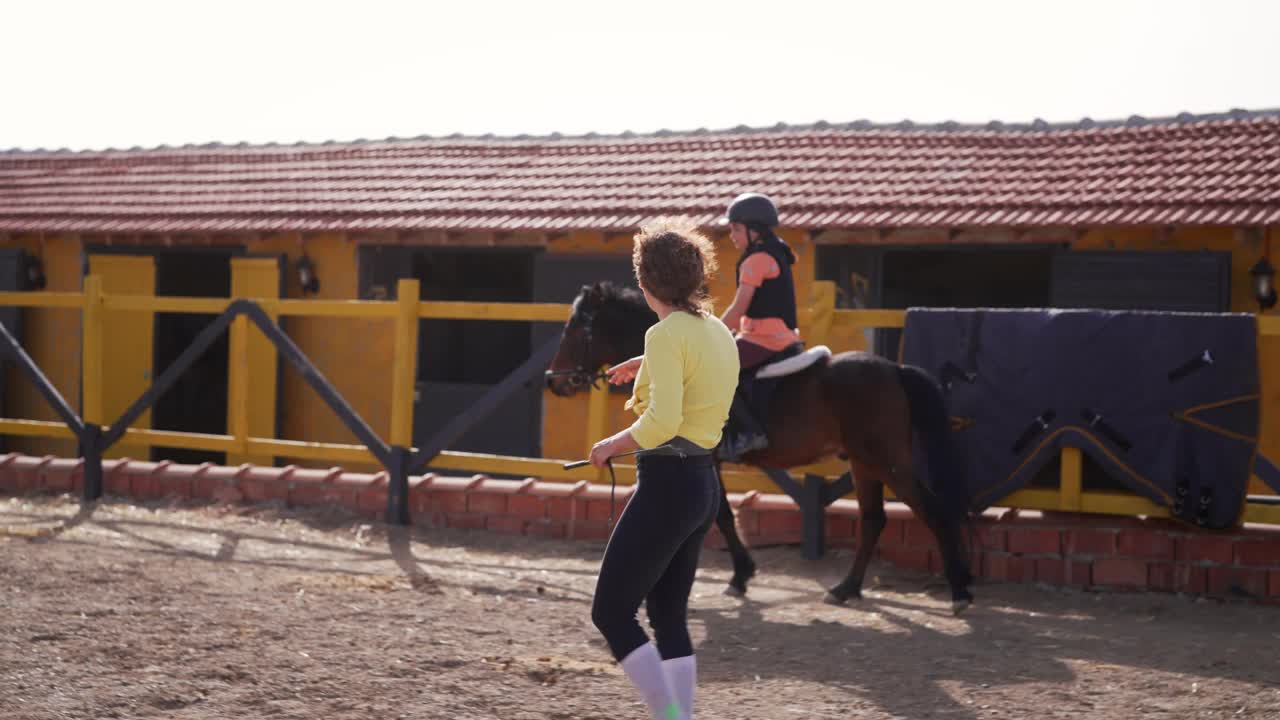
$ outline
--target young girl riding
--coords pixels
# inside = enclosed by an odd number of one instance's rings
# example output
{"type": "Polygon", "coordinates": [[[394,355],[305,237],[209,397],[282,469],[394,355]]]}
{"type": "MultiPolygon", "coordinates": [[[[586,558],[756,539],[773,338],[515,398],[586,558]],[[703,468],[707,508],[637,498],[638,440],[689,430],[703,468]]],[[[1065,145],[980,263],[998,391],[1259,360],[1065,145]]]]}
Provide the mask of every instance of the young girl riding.
{"type": "Polygon", "coordinates": [[[739,352],[742,375],[731,409],[730,421],[719,449],[719,459],[732,462],[737,461],[746,453],[766,447],[768,442],[763,426],[751,410],[744,392],[760,366],[782,353],[800,349],[801,343],[798,332],[796,298],[791,266],[796,260],[795,254],[773,230],[778,224],[777,208],[767,196],[745,192],[733,200],[720,224],[728,225],[733,246],[742,252],[737,267],[737,289],[733,302],[721,318],[727,326],[738,330],[736,341],[739,352]]]}
{"type": "Polygon", "coordinates": [[[712,452],[719,442],[740,371],[739,352],[729,328],[709,311],[703,289],[716,266],[711,243],[692,226],[666,220],[644,227],[635,239],[632,263],[645,300],[660,320],[646,331],[644,356],[609,369],[609,380],[616,385],[635,379],[633,395],[626,405],[639,416],[632,426],[594,445],[589,460],[601,468],[615,455],[638,450],[636,490],[614,528],[603,556],[591,616],[627,677],[636,686],[655,720],[691,719],[697,665],[687,625],[687,606],[704,537],[717,515],[720,489],[712,452]],[[651,643],[636,617],[643,602],[656,640],[651,643]]]}

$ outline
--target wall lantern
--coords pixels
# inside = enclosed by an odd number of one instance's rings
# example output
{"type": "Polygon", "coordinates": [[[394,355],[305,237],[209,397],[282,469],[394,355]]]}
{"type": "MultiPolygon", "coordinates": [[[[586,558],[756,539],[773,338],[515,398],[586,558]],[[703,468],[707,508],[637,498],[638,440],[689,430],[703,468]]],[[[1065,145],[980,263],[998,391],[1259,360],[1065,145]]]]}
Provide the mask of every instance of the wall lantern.
{"type": "Polygon", "coordinates": [[[296,262],[296,269],[298,276],[299,283],[304,294],[313,294],[318,291],[319,283],[314,264],[308,256],[304,255],[296,262]]]}
{"type": "Polygon", "coordinates": [[[25,272],[27,280],[27,288],[34,290],[42,290],[47,286],[47,281],[42,262],[38,256],[26,255],[24,258],[25,272]]]}
{"type": "Polygon", "coordinates": [[[1274,282],[1275,271],[1264,254],[1251,268],[1249,272],[1252,282],[1254,296],[1259,305],[1260,311],[1264,312],[1277,304],[1277,292],[1274,282]]]}

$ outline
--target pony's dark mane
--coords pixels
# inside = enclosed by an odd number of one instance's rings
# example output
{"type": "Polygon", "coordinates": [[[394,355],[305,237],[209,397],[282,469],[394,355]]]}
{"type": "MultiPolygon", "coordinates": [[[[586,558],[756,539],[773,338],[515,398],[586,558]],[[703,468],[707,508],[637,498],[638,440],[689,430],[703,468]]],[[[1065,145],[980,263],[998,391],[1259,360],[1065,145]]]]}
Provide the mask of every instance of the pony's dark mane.
{"type": "Polygon", "coordinates": [[[639,308],[647,308],[643,295],[637,288],[624,285],[616,284],[610,281],[601,281],[595,285],[599,299],[601,303],[622,303],[632,305],[639,308]]]}
{"type": "Polygon", "coordinates": [[[574,301],[572,311],[575,316],[584,311],[594,313],[606,308],[621,305],[623,310],[650,313],[642,293],[637,288],[616,284],[610,281],[602,281],[590,285],[584,286],[574,301]]]}
{"type": "Polygon", "coordinates": [[[636,288],[605,281],[600,281],[583,287],[574,302],[571,321],[581,321],[584,315],[591,316],[596,335],[609,341],[617,351],[631,356],[642,352],[644,336],[646,329],[657,321],[657,316],[649,308],[642,293],[636,288]]]}

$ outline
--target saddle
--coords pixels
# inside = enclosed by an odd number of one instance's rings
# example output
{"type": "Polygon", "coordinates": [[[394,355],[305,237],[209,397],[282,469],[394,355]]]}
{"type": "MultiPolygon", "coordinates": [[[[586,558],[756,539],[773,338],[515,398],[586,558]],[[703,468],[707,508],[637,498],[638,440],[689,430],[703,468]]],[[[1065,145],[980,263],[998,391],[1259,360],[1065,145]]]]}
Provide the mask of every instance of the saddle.
{"type": "Polygon", "coordinates": [[[831,351],[825,344],[804,350],[801,343],[797,343],[781,351],[765,363],[754,368],[742,371],[739,385],[744,398],[754,415],[762,420],[768,416],[770,402],[779,382],[787,376],[797,374],[821,362],[827,361],[832,355],[831,351]]]}
{"type": "Polygon", "coordinates": [[[824,361],[830,358],[832,354],[827,346],[821,345],[801,351],[798,343],[782,351],[768,363],[760,366],[755,374],[755,379],[759,380],[783,377],[800,372],[820,361],[824,361]]]}

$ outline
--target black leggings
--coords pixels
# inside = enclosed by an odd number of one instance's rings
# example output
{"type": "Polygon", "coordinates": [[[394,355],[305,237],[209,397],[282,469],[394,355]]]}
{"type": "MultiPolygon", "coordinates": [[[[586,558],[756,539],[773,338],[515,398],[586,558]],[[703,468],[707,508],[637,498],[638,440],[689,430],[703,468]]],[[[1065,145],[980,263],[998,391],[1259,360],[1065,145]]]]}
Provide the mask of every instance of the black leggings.
{"type": "Polygon", "coordinates": [[[637,461],[637,487],[613,531],[605,551],[594,595],[591,620],[604,636],[615,659],[620,661],[649,640],[635,615],[644,601],[660,655],[666,660],[694,654],[686,622],[688,602],[704,537],[716,517],[720,495],[719,480],[710,455],[685,458],[666,456],[643,457],[637,461]]]}

